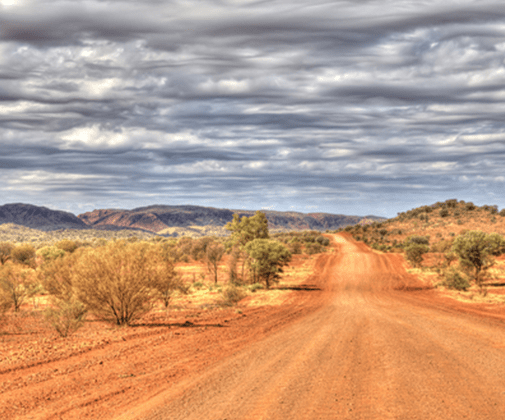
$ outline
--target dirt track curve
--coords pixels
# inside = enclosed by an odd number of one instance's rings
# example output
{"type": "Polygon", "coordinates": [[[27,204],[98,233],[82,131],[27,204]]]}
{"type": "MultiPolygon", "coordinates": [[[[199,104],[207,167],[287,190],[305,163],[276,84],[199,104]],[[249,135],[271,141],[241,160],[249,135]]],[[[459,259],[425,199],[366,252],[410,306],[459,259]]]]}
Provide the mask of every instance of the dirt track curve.
{"type": "Polygon", "coordinates": [[[134,410],[130,410],[120,419],[193,419],[197,420],[282,419],[505,419],[505,330],[503,322],[454,311],[413,298],[410,291],[418,286],[417,280],[406,273],[400,256],[375,254],[366,247],[341,236],[334,236],[338,252],[322,258],[321,292],[317,292],[321,308],[197,374],[191,376],[134,410]]]}

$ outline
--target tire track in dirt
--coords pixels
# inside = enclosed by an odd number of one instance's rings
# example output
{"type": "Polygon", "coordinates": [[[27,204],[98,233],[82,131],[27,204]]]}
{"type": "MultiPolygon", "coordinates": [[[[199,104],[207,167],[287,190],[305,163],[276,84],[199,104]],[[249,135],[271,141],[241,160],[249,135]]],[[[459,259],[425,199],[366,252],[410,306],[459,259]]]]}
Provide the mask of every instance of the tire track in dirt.
{"type": "Polygon", "coordinates": [[[321,308],[288,325],[202,372],[188,377],[142,406],[124,413],[121,419],[285,419],[499,419],[505,412],[505,326],[499,322],[452,311],[445,311],[421,301],[414,302],[410,291],[424,287],[415,277],[406,273],[401,256],[378,254],[344,236],[334,236],[334,243],[339,251],[319,261],[320,285],[325,292],[317,295],[321,308]]]}

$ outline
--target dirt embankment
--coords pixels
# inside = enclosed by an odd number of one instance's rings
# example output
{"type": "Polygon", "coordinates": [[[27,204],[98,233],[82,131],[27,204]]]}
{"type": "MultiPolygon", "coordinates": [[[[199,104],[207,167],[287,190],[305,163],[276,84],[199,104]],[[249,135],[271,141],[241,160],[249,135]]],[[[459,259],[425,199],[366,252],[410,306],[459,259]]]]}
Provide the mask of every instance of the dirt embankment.
{"type": "Polygon", "coordinates": [[[314,273],[306,282],[306,290],[297,290],[289,305],[244,309],[242,314],[234,310],[187,314],[179,319],[151,321],[137,328],[138,334],[124,334],[98,348],[66,358],[0,372],[1,389],[0,418],[125,419],[336,419],[499,419],[505,411],[505,328],[497,313],[494,318],[466,313],[468,307],[457,303],[448,308],[415,277],[405,272],[403,259],[397,255],[380,255],[344,236],[333,236],[336,253],[322,254],[317,261],[314,273]]]}

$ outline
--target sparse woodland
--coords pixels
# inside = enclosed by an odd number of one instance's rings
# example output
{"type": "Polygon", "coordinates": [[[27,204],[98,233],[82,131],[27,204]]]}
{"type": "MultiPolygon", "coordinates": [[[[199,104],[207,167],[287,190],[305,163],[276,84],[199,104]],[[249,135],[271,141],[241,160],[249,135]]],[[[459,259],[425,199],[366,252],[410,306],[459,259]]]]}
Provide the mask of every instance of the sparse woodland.
{"type": "Polygon", "coordinates": [[[170,238],[131,231],[108,232],[104,231],[63,231],[58,234],[20,227],[4,226],[4,231],[17,232],[19,236],[0,242],[0,315],[5,322],[27,302],[43,299],[46,303],[43,317],[63,338],[81,328],[87,317],[117,325],[131,325],[156,308],[169,308],[173,296],[190,296],[195,292],[206,288],[220,291],[221,297],[218,306],[231,306],[260,288],[269,288],[280,279],[293,254],[313,254],[325,251],[330,241],[317,231],[284,233],[270,236],[265,215],[258,211],[253,217],[236,217],[225,228],[231,233],[228,237],[170,238]],[[203,270],[190,272],[192,265],[198,264],[203,270]]]}

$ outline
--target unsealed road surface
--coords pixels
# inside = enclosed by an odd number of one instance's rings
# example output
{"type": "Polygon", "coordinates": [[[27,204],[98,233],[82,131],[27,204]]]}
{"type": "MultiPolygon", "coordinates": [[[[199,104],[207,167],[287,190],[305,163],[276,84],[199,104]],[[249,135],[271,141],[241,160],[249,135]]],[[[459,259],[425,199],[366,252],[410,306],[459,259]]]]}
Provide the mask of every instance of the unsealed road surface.
{"type": "Polygon", "coordinates": [[[416,286],[416,279],[405,272],[400,256],[375,254],[366,247],[341,236],[334,236],[339,251],[326,257],[321,286],[324,299],[320,309],[201,373],[186,380],[121,418],[218,420],[265,419],[505,419],[505,327],[500,322],[444,309],[413,298],[410,289],[416,286]]]}

